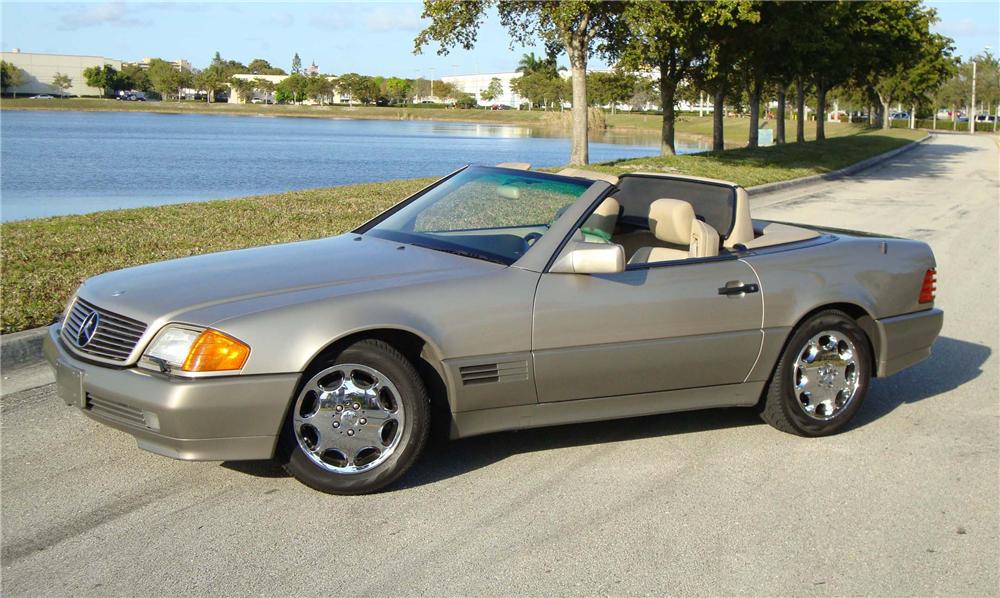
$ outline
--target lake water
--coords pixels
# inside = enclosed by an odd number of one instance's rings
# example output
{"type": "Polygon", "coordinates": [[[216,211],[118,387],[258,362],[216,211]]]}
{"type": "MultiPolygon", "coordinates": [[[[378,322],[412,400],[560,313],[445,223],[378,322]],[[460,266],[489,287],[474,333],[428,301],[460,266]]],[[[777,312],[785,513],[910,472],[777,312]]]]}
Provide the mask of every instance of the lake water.
{"type": "MultiPolygon", "coordinates": [[[[568,162],[569,140],[552,132],[529,127],[449,122],[349,120],[143,113],[4,111],[0,117],[0,219],[5,221],[93,211],[242,196],[391,179],[443,175],[469,163],[490,165],[507,161],[523,161],[538,166],[556,166],[568,162]]],[[[589,154],[593,162],[658,154],[656,134],[593,136],[589,154]]],[[[686,146],[681,151],[703,151],[706,147],[686,146]]]]}

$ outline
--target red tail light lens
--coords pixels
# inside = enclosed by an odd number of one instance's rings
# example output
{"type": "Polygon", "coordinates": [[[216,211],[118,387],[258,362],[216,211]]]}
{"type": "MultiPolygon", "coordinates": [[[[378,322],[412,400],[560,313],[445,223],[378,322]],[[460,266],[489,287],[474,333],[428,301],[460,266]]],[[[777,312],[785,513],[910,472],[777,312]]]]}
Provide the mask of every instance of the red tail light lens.
{"type": "Polygon", "coordinates": [[[936,269],[928,269],[925,274],[919,296],[918,302],[922,304],[934,302],[936,289],[936,269]]]}

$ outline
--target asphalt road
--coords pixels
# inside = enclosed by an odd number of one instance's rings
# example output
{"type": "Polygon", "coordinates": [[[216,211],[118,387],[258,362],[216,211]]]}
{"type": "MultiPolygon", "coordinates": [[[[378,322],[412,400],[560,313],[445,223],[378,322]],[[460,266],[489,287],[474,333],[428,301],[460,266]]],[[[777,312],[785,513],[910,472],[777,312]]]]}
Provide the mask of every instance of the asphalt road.
{"type": "Polygon", "coordinates": [[[7,596],[53,594],[249,594],[739,594],[998,594],[998,574],[998,295],[998,147],[991,137],[941,136],[924,146],[850,180],[754,199],[756,216],[891,233],[930,241],[939,259],[939,303],[946,311],[945,328],[930,360],[888,379],[876,381],[854,428],[826,439],[804,439],[779,433],[745,410],[688,413],[486,436],[447,444],[428,453],[400,488],[370,497],[333,497],[310,491],[268,463],[182,463],[140,452],[130,437],[92,422],[57,400],[50,385],[5,396],[2,402],[2,581],[7,596]]]}

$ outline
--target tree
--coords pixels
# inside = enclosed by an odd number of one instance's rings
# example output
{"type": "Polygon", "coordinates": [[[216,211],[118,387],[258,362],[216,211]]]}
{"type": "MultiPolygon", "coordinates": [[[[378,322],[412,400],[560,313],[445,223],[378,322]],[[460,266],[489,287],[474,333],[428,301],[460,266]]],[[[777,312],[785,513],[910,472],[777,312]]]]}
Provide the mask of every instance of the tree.
{"type": "Polygon", "coordinates": [[[571,164],[580,165],[589,163],[586,73],[588,60],[597,49],[597,42],[611,30],[625,4],[595,0],[576,0],[569,2],[555,2],[540,0],[425,0],[423,17],[431,19],[431,23],[419,33],[415,41],[415,52],[420,52],[422,48],[432,41],[439,43],[439,54],[445,54],[456,45],[470,50],[475,44],[478,27],[484,18],[487,9],[495,5],[502,25],[507,29],[512,41],[525,46],[541,39],[549,49],[560,47],[567,53],[571,66],[573,103],[572,122],[571,164]]]}
{"type": "Polygon", "coordinates": [[[232,92],[235,93],[237,101],[246,104],[251,98],[252,100],[255,90],[255,84],[253,80],[234,77],[230,79],[229,84],[232,92]]]}
{"type": "MultiPolygon", "coordinates": [[[[851,75],[858,86],[870,89],[879,100],[883,126],[887,128],[890,124],[888,107],[893,100],[892,95],[903,88],[898,87],[900,81],[896,76],[900,68],[911,68],[915,58],[924,55],[928,45],[932,44],[930,26],[936,18],[933,10],[925,8],[917,1],[900,2],[848,4],[851,18],[848,43],[853,61],[851,75]]],[[[817,135],[821,134],[821,128],[817,126],[817,135]]]]}
{"type": "Polygon", "coordinates": [[[273,94],[275,91],[275,84],[271,81],[267,79],[261,78],[253,78],[254,89],[260,92],[267,94],[273,94]]]}
{"type": "Polygon", "coordinates": [[[154,58],[150,62],[147,72],[148,79],[153,90],[159,93],[161,97],[165,98],[175,94],[179,102],[181,97],[181,88],[193,85],[192,74],[187,70],[178,70],[174,65],[159,58],[154,58]]]}
{"type": "Polygon", "coordinates": [[[309,78],[299,73],[293,73],[284,79],[275,86],[275,100],[280,103],[289,102],[297,103],[307,98],[309,78]]]}
{"type": "Polygon", "coordinates": [[[132,89],[146,92],[153,88],[147,70],[135,64],[131,64],[123,66],[119,74],[122,84],[121,89],[132,89]]]}
{"type": "Polygon", "coordinates": [[[231,77],[230,73],[232,62],[228,63],[222,59],[219,52],[217,51],[208,67],[195,75],[194,80],[194,84],[197,88],[205,91],[207,96],[206,101],[210,103],[215,101],[215,96],[218,91],[228,90],[231,77]]]}
{"type": "Polygon", "coordinates": [[[499,78],[493,77],[487,87],[480,92],[481,99],[487,102],[491,102],[503,95],[503,86],[499,78]]]}
{"type": "Polygon", "coordinates": [[[255,58],[247,65],[246,69],[248,73],[258,75],[286,75],[287,73],[283,69],[271,66],[268,61],[259,58],[255,58]]]}
{"type": "Polygon", "coordinates": [[[599,106],[610,105],[613,114],[618,104],[629,102],[636,93],[636,87],[639,78],[632,74],[615,70],[611,72],[597,72],[589,73],[587,82],[588,94],[592,104],[599,106]]]}
{"type": "Polygon", "coordinates": [[[348,73],[341,76],[337,82],[337,86],[340,90],[349,94],[352,103],[358,101],[364,104],[368,104],[373,103],[377,100],[380,90],[378,83],[371,77],[360,75],[356,73],[348,73]]]}
{"type": "Polygon", "coordinates": [[[22,84],[23,78],[23,71],[13,64],[5,61],[0,61],[0,87],[5,92],[22,84]]]}
{"type": "Polygon", "coordinates": [[[395,104],[405,104],[408,98],[412,97],[413,84],[408,80],[397,77],[390,77],[385,79],[381,86],[381,90],[390,103],[395,104]]]}
{"type": "Polygon", "coordinates": [[[551,53],[542,59],[535,56],[534,52],[523,54],[518,64],[516,71],[524,75],[528,75],[536,73],[544,73],[553,76],[558,76],[558,70],[556,56],[551,53]]]}
{"type": "Polygon", "coordinates": [[[569,82],[563,79],[558,75],[543,71],[539,71],[511,79],[511,89],[520,96],[528,100],[529,108],[533,106],[541,106],[547,108],[555,104],[561,105],[567,98],[571,97],[570,86],[569,82]]]}
{"type": "Polygon", "coordinates": [[[657,68],[660,74],[659,81],[660,101],[663,111],[661,130],[661,155],[671,155],[675,153],[675,118],[676,90],[681,81],[688,76],[704,45],[705,28],[702,19],[702,11],[709,5],[697,2],[628,2],[624,9],[623,17],[618,23],[619,28],[604,49],[607,55],[618,62],[620,67],[636,71],[657,68]]]}
{"type": "Polygon", "coordinates": [[[302,69],[300,56],[296,52],[293,57],[291,65],[291,74],[300,74],[302,69]]]}
{"type": "Polygon", "coordinates": [[[333,94],[335,86],[327,77],[318,75],[313,75],[308,77],[304,87],[305,94],[311,99],[323,105],[327,98],[333,94]]]}
{"type": "Polygon", "coordinates": [[[96,66],[85,68],[82,73],[88,86],[101,89],[102,96],[108,96],[110,92],[120,87],[122,83],[118,71],[108,64],[101,66],[96,66]]]}
{"type": "Polygon", "coordinates": [[[891,103],[895,101],[911,105],[911,112],[914,105],[922,104],[934,95],[955,73],[957,69],[951,56],[953,49],[950,39],[927,30],[919,53],[907,64],[898,65],[894,71],[880,78],[875,84],[875,88],[883,107],[882,128],[889,128],[891,121],[888,117],[891,103]]]}
{"type": "Polygon", "coordinates": [[[67,75],[57,72],[53,75],[52,84],[53,86],[60,90],[60,95],[65,95],[68,90],[72,85],[72,79],[67,75]]]}
{"type": "Polygon", "coordinates": [[[743,57],[746,40],[753,33],[753,25],[759,21],[759,6],[757,2],[746,3],[736,0],[710,4],[713,10],[703,13],[701,19],[705,26],[701,39],[705,43],[701,49],[703,65],[693,74],[698,83],[711,93],[713,104],[713,151],[721,151],[725,150],[724,139],[724,128],[725,106],[727,95],[737,79],[737,67],[743,57]]]}

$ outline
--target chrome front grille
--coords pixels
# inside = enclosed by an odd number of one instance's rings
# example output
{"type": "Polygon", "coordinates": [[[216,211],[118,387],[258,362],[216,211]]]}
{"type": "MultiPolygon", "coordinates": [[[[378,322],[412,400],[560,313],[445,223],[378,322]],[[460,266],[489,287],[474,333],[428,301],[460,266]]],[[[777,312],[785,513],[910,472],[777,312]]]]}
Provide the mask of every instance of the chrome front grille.
{"type": "Polygon", "coordinates": [[[100,308],[82,299],[77,298],[62,327],[62,335],[64,342],[76,351],[107,360],[118,362],[126,362],[146,329],[146,325],[138,321],[100,308]],[[97,325],[91,339],[81,347],[80,341],[81,327],[95,312],[98,316],[97,325]]]}

